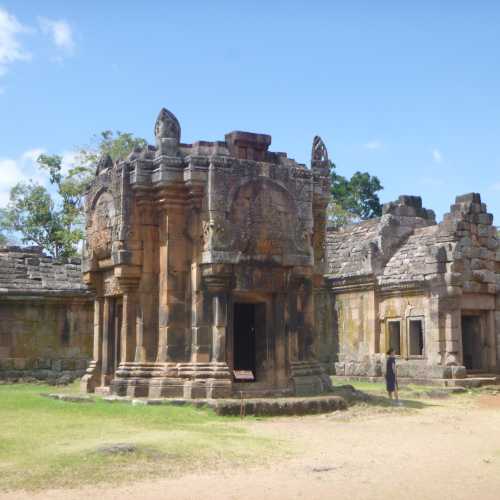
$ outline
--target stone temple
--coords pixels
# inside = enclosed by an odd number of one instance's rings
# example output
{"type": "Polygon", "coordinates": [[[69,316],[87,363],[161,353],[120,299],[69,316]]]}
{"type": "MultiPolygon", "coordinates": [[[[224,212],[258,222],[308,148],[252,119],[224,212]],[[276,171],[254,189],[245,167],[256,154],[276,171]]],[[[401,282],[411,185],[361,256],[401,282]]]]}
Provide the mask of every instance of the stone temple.
{"type": "Polygon", "coordinates": [[[315,327],[315,296],[321,293],[325,263],[326,209],[330,195],[330,165],[324,144],[319,137],[314,138],[310,170],[281,153],[269,151],[271,136],[237,131],[226,134],[224,141],[181,144],[181,128],[175,115],[162,108],[155,125],[156,145],[132,153],[126,160],[115,163],[102,157],[86,200],[87,232],[84,265],[84,281],[95,291],[93,360],[82,383],[86,390],[136,396],[225,397],[236,394],[243,384],[252,382],[255,388],[287,389],[299,394],[323,390],[330,383],[318,361],[319,336],[315,327]]]}
{"type": "Polygon", "coordinates": [[[330,164],[326,148],[319,136],[313,139],[310,169],[288,158],[285,153],[270,152],[271,136],[237,131],[226,134],[224,141],[182,144],[180,124],[174,115],[163,108],[154,126],[156,145],[135,150],[125,159],[100,158],[86,198],[86,239],[81,277],[78,259],[62,262],[53,261],[38,250],[2,249],[0,257],[0,378],[14,379],[32,377],[59,380],[77,377],[88,367],[82,379],[83,390],[134,396],[204,398],[272,394],[312,394],[329,389],[329,375],[377,380],[383,377],[385,354],[390,347],[396,351],[399,379],[443,385],[469,385],[500,382],[500,246],[493,218],[477,192],[459,196],[439,224],[433,212],[423,207],[419,196],[404,196],[383,206],[383,216],[336,230],[327,227],[327,206],[330,200],[330,164]]]}

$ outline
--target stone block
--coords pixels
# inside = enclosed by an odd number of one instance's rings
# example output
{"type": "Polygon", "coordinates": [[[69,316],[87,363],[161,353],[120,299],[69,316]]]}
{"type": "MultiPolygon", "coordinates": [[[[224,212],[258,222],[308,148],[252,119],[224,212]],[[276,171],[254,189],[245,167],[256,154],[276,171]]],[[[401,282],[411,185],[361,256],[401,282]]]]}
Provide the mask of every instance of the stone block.
{"type": "Polygon", "coordinates": [[[58,372],[62,371],[63,367],[62,366],[62,360],[60,359],[55,359],[51,361],[51,369],[54,371],[58,371],[58,372]]]}
{"type": "Polygon", "coordinates": [[[467,374],[467,369],[463,366],[452,366],[451,369],[451,378],[456,378],[461,379],[466,378],[467,374]]]}
{"type": "Polygon", "coordinates": [[[343,362],[335,362],[334,365],[335,374],[345,376],[346,374],[346,370],[345,363],[343,362]]]}

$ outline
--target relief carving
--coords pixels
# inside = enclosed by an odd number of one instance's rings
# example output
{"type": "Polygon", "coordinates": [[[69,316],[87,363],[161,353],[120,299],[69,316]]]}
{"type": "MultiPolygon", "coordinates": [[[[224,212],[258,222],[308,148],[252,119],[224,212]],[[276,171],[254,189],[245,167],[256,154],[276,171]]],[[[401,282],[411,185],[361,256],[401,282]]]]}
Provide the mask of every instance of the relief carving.
{"type": "Polygon", "coordinates": [[[115,214],[115,210],[113,197],[109,192],[105,191],[99,197],[96,203],[90,218],[90,225],[87,229],[87,239],[89,252],[99,259],[108,258],[111,254],[111,248],[113,236],[113,225],[115,214]]]}
{"type": "Polygon", "coordinates": [[[230,210],[230,221],[236,236],[230,244],[246,255],[282,256],[288,253],[307,252],[310,246],[311,231],[303,222],[297,223],[297,210],[289,194],[284,188],[273,182],[259,180],[243,185],[237,192],[230,210]]]}

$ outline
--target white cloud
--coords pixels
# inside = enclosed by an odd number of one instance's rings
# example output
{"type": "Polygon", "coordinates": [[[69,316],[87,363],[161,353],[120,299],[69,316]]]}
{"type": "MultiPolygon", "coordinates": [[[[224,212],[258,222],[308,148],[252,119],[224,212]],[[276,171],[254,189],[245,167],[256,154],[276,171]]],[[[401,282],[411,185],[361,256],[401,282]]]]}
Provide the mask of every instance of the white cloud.
{"type": "Polygon", "coordinates": [[[36,182],[47,185],[48,176],[39,170],[36,161],[39,155],[46,151],[41,148],[34,148],[24,152],[17,158],[0,158],[0,171],[2,174],[0,177],[0,207],[6,205],[9,200],[10,189],[16,184],[20,182],[27,182],[31,179],[36,182]]]}
{"type": "Polygon", "coordinates": [[[75,151],[63,151],[62,155],[61,153],[62,160],[61,164],[63,173],[67,173],[69,169],[73,168],[74,167],[78,164],[80,157],[80,156],[79,152],[75,151]]]}
{"type": "Polygon", "coordinates": [[[442,163],[443,158],[442,154],[440,150],[436,148],[435,147],[432,151],[432,157],[434,162],[437,163],[442,163]]]}
{"type": "Polygon", "coordinates": [[[24,152],[21,156],[22,161],[24,162],[28,161],[34,164],[40,155],[44,153],[45,151],[44,149],[40,148],[33,148],[35,149],[28,150],[24,152]]]}
{"type": "Polygon", "coordinates": [[[6,73],[8,65],[9,65],[17,61],[26,61],[31,59],[31,54],[24,49],[19,39],[19,35],[30,32],[30,29],[20,23],[15,17],[2,7],[0,7],[0,76],[6,73]]]}
{"type": "Polygon", "coordinates": [[[38,22],[43,33],[50,36],[55,46],[65,52],[66,55],[72,55],[75,46],[72,29],[68,22],[64,20],[56,20],[43,17],[38,18],[38,22]]]}
{"type": "Polygon", "coordinates": [[[364,148],[372,150],[377,150],[382,148],[383,146],[382,142],[378,140],[373,140],[364,144],[364,148]]]}

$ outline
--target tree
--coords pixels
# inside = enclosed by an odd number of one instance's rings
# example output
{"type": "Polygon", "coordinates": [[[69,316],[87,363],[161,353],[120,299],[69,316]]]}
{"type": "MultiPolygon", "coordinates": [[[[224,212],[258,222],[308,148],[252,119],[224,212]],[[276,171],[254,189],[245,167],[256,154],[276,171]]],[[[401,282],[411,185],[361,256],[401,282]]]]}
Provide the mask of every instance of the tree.
{"type": "Polygon", "coordinates": [[[40,169],[48,172],[50,184],[55,187],[56,195],[51,194],[48,189],[40,184],[32,182],[16,184],[11,190],[9,202],[6,209],[0,210],[0,230],[20,233],[23,244],[34,243],[54,257],[64,257],[75,255],[84,236],[84,224],[83,203],[85,191],[95,172],[95,164],[101,154],[108,154],[115,160],[125,157],[135,148],[146,146],[147,142],[128,133],[105,131],[93,138],[94,145],[80,148],[77,157],[76,165],[64,172],[62,157],[57,155],[41,155],[37,160],[40,169]]]}
{"type": "Polygon", "coordinates": [[[366,172],[355,172],[349,180],[337,173],[335,164],[331,162],[331,186],[332,200],[328,209],[328,213],[329,219],[336,228],[351,223],[380,216],[382,213],[382,206],[378,194],[376,194],[384,188],[376,176],[372,176],[366,172]]]}
{"type": "Polygon", "coordinates": [[[9,244],[8,238],[4,235],[5,234],[0,233],[0,247],[3,247],[9,244]]]}

